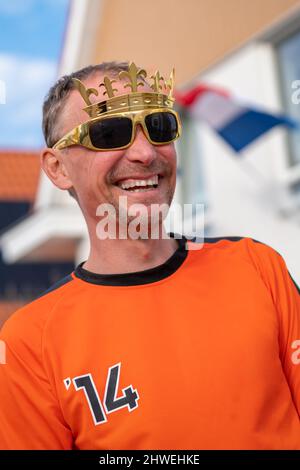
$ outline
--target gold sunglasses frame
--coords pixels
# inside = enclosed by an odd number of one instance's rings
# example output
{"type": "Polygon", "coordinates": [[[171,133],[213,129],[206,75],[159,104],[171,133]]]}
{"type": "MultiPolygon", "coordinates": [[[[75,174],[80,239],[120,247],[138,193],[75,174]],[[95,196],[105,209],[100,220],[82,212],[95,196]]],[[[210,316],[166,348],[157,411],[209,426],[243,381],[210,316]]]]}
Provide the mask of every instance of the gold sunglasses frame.
{"type": "Polygon", "coordinates": [[[104,115],[99,116],[83,123],[79,125],[70,131],[57,142],[52,148],[60,150],[75,145],[80,145],[91,150],[100,151],[121,150],[129,147],[134,141],[136,134],[136,126],[140,124],[149,142],[153,145],[166,145],[174,141],[180,137],[182,128],[181,122],[178,113],[172,109],[166,108],[149,109],[132,111],[107,113],[104,115]],[[90,139],[89,132],[89,128],[90,124],[107,119],[112,118],[113,117],[129,117],[132,122],[132,133],[130,142],[124,146],[111,148],[102,148],[94,147],[90,139]],[[175,116],[177,124],[177,133],[175,138],[166,142],[155,142],[151,140],[145,121],[145,117],[154,113],[164,113],[167,112],[175,116]]]}

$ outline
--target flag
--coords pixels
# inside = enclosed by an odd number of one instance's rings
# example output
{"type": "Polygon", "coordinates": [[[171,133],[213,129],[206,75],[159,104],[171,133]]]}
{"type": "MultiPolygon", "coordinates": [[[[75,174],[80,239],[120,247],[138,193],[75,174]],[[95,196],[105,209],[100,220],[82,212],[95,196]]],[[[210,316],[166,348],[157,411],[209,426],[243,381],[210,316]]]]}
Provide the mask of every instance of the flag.
{"type": "Polygon", "coordinates": [[[203,120],[219,134],[236,153],[241,151],[259,137],[277,125],[283,125],[291,129],[299,128],[297,123],[286,116],[279,114],[269,113],[264,110],[246,106],[236,100],[226,91],[210,86],[200,84],[187,91],[183,92],[176,91],[175,97],[180,106],[188,111],[194,118],[203,120]]]}

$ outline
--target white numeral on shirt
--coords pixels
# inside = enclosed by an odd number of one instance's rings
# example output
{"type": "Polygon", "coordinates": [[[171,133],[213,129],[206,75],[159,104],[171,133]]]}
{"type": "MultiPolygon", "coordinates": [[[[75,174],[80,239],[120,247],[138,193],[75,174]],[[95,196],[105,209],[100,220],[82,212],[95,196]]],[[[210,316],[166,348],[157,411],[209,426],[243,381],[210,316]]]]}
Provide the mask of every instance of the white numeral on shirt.
{"type": "MultiPolygon", "coordinates": [[[[131,385],[122,390],[122,395],[117,397],[119,383],[121,363],[119,363],[109,368],[107,378],[103,402],[105,407],[103,407],[91,374],[86,374],[73,378],[72,381],[76,391],[83,390],[89,406],[93,419],[95,425],[107,422],[106,414],[116,411],[127,406],[130,412],[137,408],[139,397],[137,390],[134,390],[131,385]]],[[[66,389],[69,390],[71,378],[66,378],[64,382],[66,389]]]]}
{"type": "Polygon", "coordinates": [[[292,363],[296,365],[300,364],[300,340],[296,340],[292,343],[291,347],[296,350],[291,356],[292,363]]]}

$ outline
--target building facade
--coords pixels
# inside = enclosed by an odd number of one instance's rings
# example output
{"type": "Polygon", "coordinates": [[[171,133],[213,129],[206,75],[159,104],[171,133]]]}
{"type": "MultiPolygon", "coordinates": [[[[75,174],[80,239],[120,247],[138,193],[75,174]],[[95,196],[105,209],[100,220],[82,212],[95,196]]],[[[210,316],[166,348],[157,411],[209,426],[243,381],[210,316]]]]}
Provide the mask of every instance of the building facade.
{"type": "MultiPolygon", "coordinates": [[[[255,0],[251,2],[244,0],[195,0],[164,2],[154,1],[146,8],[137,0],[86,0],[73,0],[60,68],[60,76],[86,65],[107,60],[132,60],[146,68],[158,68],[165,75],[176,65],[178,86],[186,86],[201,81],[223,87],[244,101],[276,111],[284,111],[299,117],[299,107],[291,105],[292,81],[300,78],[293,60],[300,51],[298,36],[300,32],[300,2],[292,0],[255,0]]],[[[271,245],[283,255],[295,280],[300,281],[300,216],[299,203],[300,151],[297,145],[299,137],[288,135],[283,129],[276,129],[244,151],[242,156],[237,157],[207,127],[184,116],[184,136],[179,146],[179,170],[175,201],[180,202],[204,203],[205,209],[205,222],[204,231],[207,236],[250,236],[271,245]]],[[[7,263],[14,263],[23,259],[54,259],[64,254],[66,260],[73,260],[77,263],[85,258],[88,252],[88,238],[83,218],[74,200],[65,192],[58,191],[42,173],[37,195],[31,215],[2,235],[1,244],[4,258],[7,263]]]]}

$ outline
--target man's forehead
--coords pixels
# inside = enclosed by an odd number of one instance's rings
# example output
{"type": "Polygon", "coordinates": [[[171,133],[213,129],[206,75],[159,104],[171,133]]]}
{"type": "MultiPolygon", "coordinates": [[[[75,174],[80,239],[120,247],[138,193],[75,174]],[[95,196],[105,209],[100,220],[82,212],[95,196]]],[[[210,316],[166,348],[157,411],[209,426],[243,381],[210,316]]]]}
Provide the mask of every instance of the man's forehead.
{"type": "MultiPolygon", "coordinates": [[[[88,114],[84,110],[86,104],[78,89],[75,88],[71,90],[65,104],[64,109],[62,115],[64,121],[65,121],[68,128],[73,127],[88,120],[89,118],[88,114]]],[[[105,90],[103,87],[100,87],[104,77],[101,73],[96,73],[92,75],[81,80],[86,88],[95,88],[99,94],[97,96],[93,94],[90,95],[90,100],[93,104],[107,99],[107,95],[104,94],[105,90]]],[[[126,93],[126,91],[124,92],[123,84],[121,83],[115,88],[119,89],[123,89],[123,93],[126,93]]]]}

